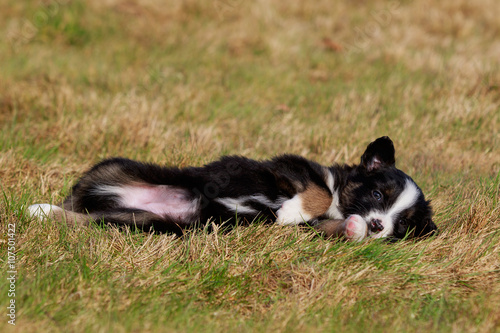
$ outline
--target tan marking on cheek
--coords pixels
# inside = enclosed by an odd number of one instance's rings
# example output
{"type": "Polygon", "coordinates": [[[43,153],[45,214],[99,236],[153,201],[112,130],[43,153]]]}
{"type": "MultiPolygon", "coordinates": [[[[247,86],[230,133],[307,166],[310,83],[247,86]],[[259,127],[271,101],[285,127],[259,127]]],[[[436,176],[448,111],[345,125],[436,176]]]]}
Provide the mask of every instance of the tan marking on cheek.
{"type": "Polygon", "coordinates": [[[332,197],[329,191],[318,186],[313,184],[309,184],[306,188],[300,195],[304,211],[314,217],[322,216],[330,207],[332,201],[332,197]]]}
{"type": "Polygon", "coordinates": [[[395,193],[395,189],[387,189],[384,191],[383,192],[385,196],[386,197],[388,198],[394,195],[395,193]]]}

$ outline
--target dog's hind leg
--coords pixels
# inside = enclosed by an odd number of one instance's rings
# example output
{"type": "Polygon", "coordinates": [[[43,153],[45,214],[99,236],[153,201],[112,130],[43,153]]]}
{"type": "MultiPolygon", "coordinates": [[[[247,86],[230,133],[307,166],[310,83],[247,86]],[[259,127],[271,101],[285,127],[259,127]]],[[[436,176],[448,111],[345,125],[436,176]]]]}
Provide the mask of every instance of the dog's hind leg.
{"type": "Polygon", "coordinates": [[[92,222],[110,224],[118,226],[126,226],[134,229],[138,229],[147,232],[152,231],[162,233],[174,233],[182,236],[184,227],[181,221],[176,221],[167,217],[163,217],[147,211],[130,209],[121,209],[99,212],[92,212],[91,214],[81,213],[66,210],[58,206],[47,204],[36,204],[28,207],[27,210],[31,217],[37,218],[41,220],[52,219],[71,226],[89,226],[92,222]]]}
{"type": "Polygon", "coordinates": [[[133,229],[137,229],[145,232],[166,233],[173,233],[179,236],[182,235],[186,225],[182,220],[177,220],[167,216],[161,216],[148,211],[133,209],[121,209],[117,210],[100,212],[94,212],[88,216],[97,223],[101,222],[118,226],[125,226],[133,229]]]}
{"type": "MultiPolygon", "coordinates": [[[[49,219],[53,219],[60,220],[64,211],[61,207],[55,205],[47,204],[34,204],[27,207],[27,212],[31,218],[35,218],[41,220],[49,219]]],[[[72,211],[67,213],[73,213],[72,211]]],[[[82,223],[77,223],[80,224],[82,223]]]]}

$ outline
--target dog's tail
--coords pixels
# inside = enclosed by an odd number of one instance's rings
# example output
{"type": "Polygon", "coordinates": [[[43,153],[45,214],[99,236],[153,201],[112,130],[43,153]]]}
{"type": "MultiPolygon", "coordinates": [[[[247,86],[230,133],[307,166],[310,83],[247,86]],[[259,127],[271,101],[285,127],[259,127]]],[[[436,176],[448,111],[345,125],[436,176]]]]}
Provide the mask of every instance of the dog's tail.
{"type": "Polygon", "coordinates": [[[49,204],[35,204],[28,207],[27,211],[31,217],[40,219],[41,220],[52,219],[72,227],[79,226],[88,226],[92,223],[98,223],[110,224],[118,226],[126,226],[134,229],[138,229],[146,232],[169,233],[173,233],[179,236],[183,235],[184,227],[182,221],[176,221],[173,219],[160,216],[151,212],[135,209],[127,209],[121,208],[118,210],[110,210],[103,212],[82,213],[66,210],[58,206],[49,204]]]}

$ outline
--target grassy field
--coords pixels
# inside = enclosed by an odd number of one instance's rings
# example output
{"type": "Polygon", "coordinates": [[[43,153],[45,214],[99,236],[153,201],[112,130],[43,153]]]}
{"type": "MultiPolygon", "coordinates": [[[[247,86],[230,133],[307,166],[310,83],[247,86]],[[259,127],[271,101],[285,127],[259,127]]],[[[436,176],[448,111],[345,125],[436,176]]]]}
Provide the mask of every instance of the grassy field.
{"type": "Polygon", "coordinates": [[[500,332],[500,19],[499,0],[291,1],[196,0],[174,1],[75,1],[65,0],[21,1],[7,0],[0,2],[0,258],[2,265],[0,284],[1,332],[319,332],[500,332]],[[393,245],[375,241],[355,244],[316,238],[312,232],[292,227],[240,226],[228,232],[193,231],[183,240],[170,236],[120,232],[114,229],[86,228],[71,229],[51,221],[41,222],[30,219],[23,210],[29,203],[59,202],[82,173],[104,157],[121,156],[170,165],[201,165],[229,153],[261,159],[285,152],[299,154],[324,164],[356,163],[369,141],[387,134],[395,141],[398,167],[412,176],[432,201],[440,235],[420,242],[404,241],[393,245]],[[15,327],[8,323],[11,303],[15,302],[15,327]]]}

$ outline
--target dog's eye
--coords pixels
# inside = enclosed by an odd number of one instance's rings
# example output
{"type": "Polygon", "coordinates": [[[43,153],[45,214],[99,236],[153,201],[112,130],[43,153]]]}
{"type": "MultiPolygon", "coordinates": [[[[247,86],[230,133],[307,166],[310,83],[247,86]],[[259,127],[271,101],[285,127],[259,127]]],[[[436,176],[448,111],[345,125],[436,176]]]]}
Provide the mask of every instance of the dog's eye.
{"type": "Polygon", "coordinates": [[[408,223],[407,219],[403,218],[402,218],[399,220],[399,224],[403,226],[407,226],[408,224],[408,223]]]}
{"type": "Polygon", "coordinates": [[[372,194],[374,198],[378,201],[381,201],[383,197],[383,195],[378,191],[373,191],[372,194]]]}

